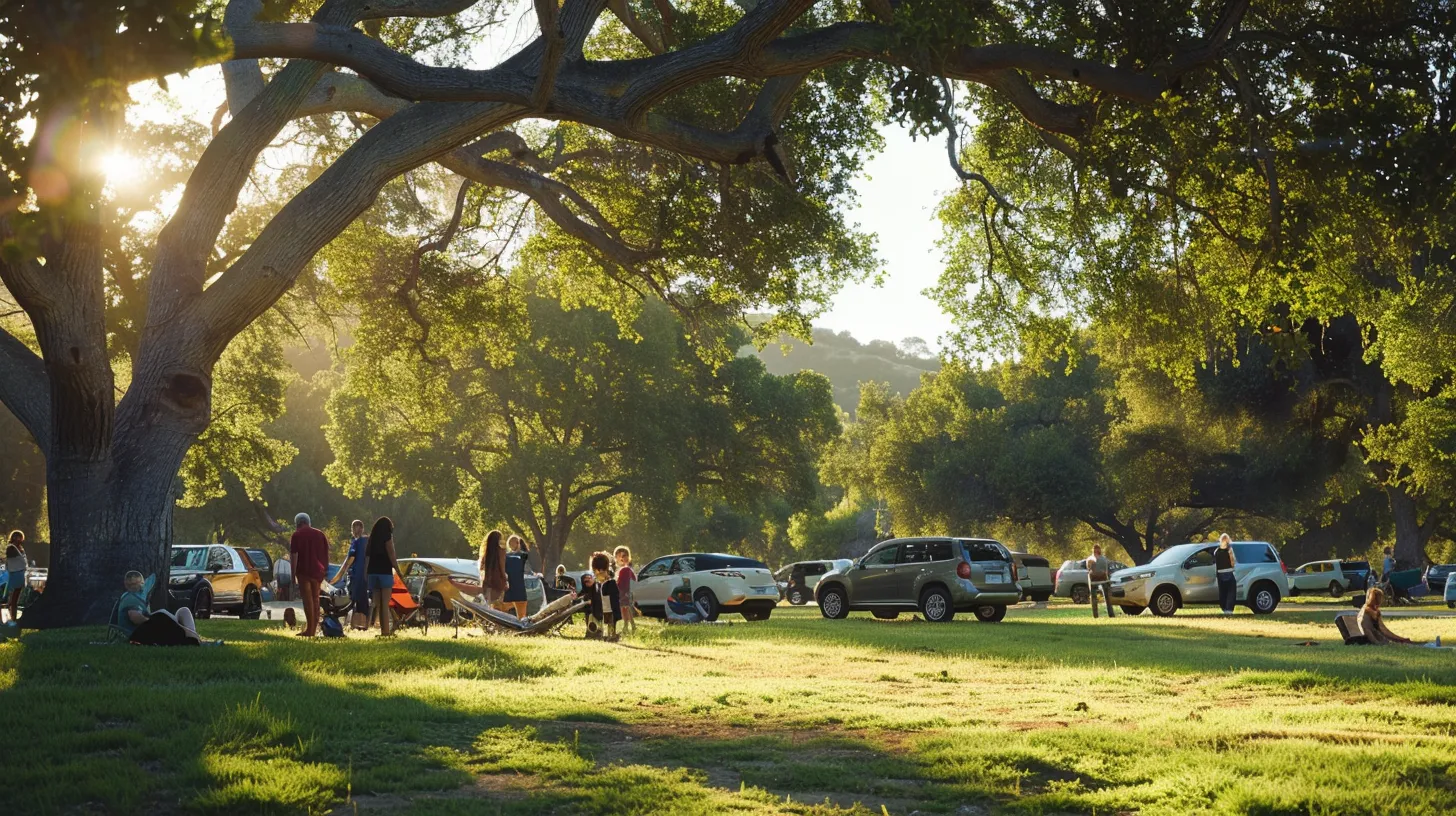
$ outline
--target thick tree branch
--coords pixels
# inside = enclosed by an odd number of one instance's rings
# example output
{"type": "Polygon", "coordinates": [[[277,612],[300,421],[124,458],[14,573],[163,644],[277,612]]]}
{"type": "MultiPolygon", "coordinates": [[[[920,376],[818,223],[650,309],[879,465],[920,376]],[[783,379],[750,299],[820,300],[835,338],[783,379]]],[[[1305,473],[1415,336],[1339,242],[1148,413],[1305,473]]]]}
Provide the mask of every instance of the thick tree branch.
{"type": "Polygon", "coordinates": [[[0,327],[0,401],[26,428],[41,451],[49,456],[51,437],[51,398],[49,381],[43,360],[28,347],[10,333],[0,327]]]}
{"type": "Polygon", "coordinates": [[[657,32],[635,15],[630,6],[628,0],[608,0],[608,6],[629,31],[648,47],[654,54],[663,54],[666,50],[664,42],[657,32]]]}

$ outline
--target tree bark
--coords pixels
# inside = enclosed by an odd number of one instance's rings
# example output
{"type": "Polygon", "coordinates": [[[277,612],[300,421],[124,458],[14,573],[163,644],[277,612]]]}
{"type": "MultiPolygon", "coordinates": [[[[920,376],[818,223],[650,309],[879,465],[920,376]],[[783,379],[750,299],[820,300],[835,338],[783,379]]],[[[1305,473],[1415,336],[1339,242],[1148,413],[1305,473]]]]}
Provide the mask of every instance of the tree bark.
{"type": "Polygon", "coordinates": [[[1424,523],[1419,520],[1417,500],[1401,485],[1386,485],[1386,491],[1395,528],[1395,539],[1394,555],[1397,569],[1419,568],[1425,559],[1425,547],[1433,527],[1430,515],[1424,523]]]}

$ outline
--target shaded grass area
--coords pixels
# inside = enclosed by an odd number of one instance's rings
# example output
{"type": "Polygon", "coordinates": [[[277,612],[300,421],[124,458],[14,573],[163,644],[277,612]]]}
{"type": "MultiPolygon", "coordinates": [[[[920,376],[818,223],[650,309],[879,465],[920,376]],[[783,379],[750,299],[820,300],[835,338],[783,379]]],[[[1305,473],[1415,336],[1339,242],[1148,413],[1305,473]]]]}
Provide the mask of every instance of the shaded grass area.
{"type": "MultiPolygon", "coordinates": [[[[1001,624],[819,619],[816,609],[779,609],[767,623],[671,628],[651,623],[618,645],[568,638],[502,639],[436,629],[429,635],[302,642],[273,623],[204,621],[205,634],[228,638],[224,648],[175,650],[92,646],[98,631],[32,633],[0,647],[0,703],[8,737],[0,745],[8,791],[5,813],[677,813],[1263,813],[1442,813],[1456,811],[1456,652],[1345,648],[1334,638],[1330,609],[1263,617],[1188,614],[1093,621],[1086,607],[1055,607],[1015,611],[1001,624]]],[[[1391,624],[1414,638],[1456,633],[1456,620],[1402,619],[1391,624]]]]}

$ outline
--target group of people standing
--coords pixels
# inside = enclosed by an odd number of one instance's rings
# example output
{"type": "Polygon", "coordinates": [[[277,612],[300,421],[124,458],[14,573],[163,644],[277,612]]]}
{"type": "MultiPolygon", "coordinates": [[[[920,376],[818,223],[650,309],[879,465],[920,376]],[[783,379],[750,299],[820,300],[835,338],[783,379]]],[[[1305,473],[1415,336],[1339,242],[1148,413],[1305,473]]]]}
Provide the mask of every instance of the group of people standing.
{"type": "Polygon", "coordinates": [[[526,584],[526,575],[529,569],[529,548],[520,536],[512,535],[503,541],[504,535],[499,530],[491,530],[483,541],[478,565],[483,589],[482,601],[502,612],[512,612],[519,618],[526,618],[528,599],[526,584]]]}
{"type": "Polygon", "coordinates": [[[557,566],[556,583],[559,590],[578,591],[579,596],[588,602],[587,617],[587,637],[598,637],[613,642],[619,639],[618,623],[622,624],[624,632],[635,632],[636,611],[633,590],[636,579],[630,548],[619,545],[610,556],[604,550],[593,553],[589,561],[590,571],[583,575],[579,591],[563,565],[557,566]]]}

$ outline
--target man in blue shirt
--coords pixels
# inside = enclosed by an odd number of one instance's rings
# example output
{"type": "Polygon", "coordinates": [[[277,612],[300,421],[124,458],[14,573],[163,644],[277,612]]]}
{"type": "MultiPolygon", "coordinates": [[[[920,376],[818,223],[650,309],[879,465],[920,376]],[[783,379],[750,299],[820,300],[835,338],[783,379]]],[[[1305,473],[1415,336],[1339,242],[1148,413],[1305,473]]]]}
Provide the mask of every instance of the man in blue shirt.
{"type": "Polygon", "coordinates": [[[347,576],[349,594],[352,601],[355,616],[363,616],[354,618],[354,629],[367,629],[370,610],[370,598],[365,576],[366,556],[368,538],[365,534],[365,524],[360,520],[353,520],[351,527],[351,540],[345,561],[332,581],[336,585],[347,576]]]}
{"type": "Polygon", "coordinates": [[[1393,552],[1391,547],[1385,547],[1383,551],[1384,553],[1384,559],[1382,567],[1382,577],[1388,582],[1389,576],[1396,568],[1396,562],[1393,556],[1393,552]]]}

